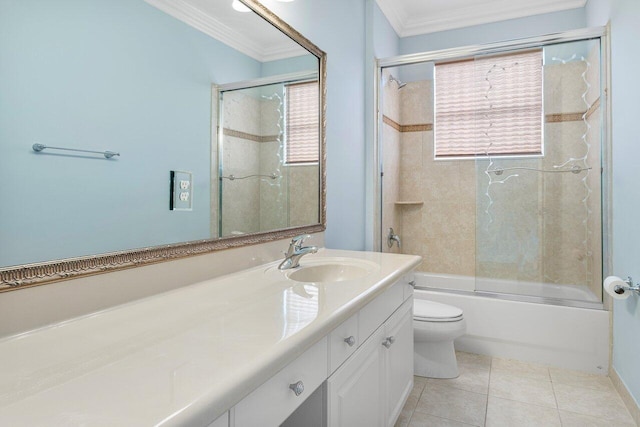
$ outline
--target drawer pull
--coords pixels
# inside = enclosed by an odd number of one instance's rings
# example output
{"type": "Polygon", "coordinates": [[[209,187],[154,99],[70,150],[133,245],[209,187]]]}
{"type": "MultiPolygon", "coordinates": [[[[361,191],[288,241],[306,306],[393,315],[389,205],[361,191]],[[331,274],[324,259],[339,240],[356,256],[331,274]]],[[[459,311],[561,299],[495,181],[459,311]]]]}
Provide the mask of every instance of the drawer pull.
{"type": "Polygon", "coordinates": [[[354,336],[350,336],[346,338],[345,337],[344,342],[347,344],[351,347],[356,343],[354,336]]]}
{"type": "Polygon", "coordinates": [[[396,338],[392,336],[388,336],[382,343],[382,345],[387,348],[387,349],[391,347],[391,345],[395,342],[396,338]]]}
{"type": "Polygon", "coordinates": [[[294,393],[297,396],[301,395],[304,391],[304,385],[302,381],[299,381],[295,383],[289,385],[289,387],[294,393]]]}

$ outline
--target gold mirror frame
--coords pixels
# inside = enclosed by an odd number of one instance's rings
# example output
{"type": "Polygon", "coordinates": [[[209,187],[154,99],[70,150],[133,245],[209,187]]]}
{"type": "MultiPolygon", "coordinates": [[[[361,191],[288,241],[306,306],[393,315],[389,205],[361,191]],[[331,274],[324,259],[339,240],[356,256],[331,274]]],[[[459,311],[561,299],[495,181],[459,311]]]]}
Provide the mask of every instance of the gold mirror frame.
{"type": "Polygon", "coordinates": [[[238,247],[253,245],[295,236],[294,235],[321,232],[326,229],[326,82],[326,53],[256,0],[240,0],[260,16],[318,58],[319,62],[319,88],[321,96],[320,121],[320,223],[301,227],[294,227],[267,232],[254,233],[250,235],[218,238],[172,244],[86,256],[0,268],[0,293],[86,276],[105,273],[188,257],[238,247]]]}

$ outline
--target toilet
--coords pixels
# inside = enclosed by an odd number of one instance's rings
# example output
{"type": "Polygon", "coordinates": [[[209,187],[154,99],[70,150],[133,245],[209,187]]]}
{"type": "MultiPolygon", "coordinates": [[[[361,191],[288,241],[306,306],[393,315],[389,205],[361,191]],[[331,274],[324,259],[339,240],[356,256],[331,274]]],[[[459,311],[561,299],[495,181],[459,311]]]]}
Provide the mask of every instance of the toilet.
{"type": "Polygon", "coordinates": [[[413,323],[414,327],[414,375],[433,378],[455,378],[459,375],[454,346],[454,340],[466,333],[466,323],[463,317],[462,309],[452,306],[422,299],[414,299],[413,323]]]}

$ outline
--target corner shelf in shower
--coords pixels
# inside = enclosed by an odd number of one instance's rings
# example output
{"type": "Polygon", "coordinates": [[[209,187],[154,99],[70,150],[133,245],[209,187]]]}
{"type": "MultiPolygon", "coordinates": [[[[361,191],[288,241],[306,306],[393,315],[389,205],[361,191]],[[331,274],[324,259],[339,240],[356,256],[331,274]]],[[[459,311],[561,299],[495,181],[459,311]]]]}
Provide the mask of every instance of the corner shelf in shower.
{"type": "Polygon", "coordinates": [[[397,201],[393,203],[397,206],[421,206],[425,203],[422,201],[397,201]]]}

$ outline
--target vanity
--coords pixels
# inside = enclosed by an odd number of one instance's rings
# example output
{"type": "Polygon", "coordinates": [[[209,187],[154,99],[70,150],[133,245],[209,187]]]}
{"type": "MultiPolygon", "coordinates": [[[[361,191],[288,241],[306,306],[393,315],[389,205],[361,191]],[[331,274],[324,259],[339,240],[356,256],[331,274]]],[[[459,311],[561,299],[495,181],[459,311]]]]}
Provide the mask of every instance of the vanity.
{"type": "Polygon", "coordinates": [[[393,425],[413,385],[412,289],[407,276],[421,260],[415,256],[321,249],[318,253],[303,258],[298,269],[279,271],[275,262],[203,282],[12,337],[0,341],[3,366],[0,382],[0,425],[179,425],[198,426],[393,425]],[[323,274],[323,281],[313,281],[323,274]]]}

